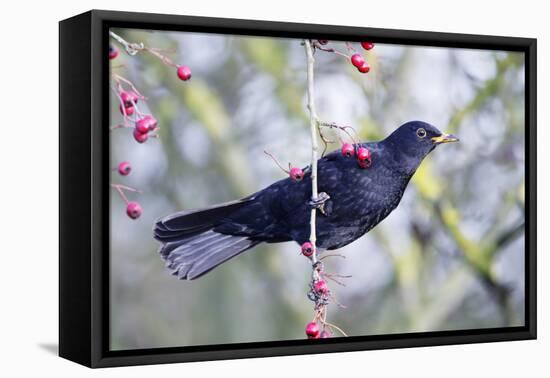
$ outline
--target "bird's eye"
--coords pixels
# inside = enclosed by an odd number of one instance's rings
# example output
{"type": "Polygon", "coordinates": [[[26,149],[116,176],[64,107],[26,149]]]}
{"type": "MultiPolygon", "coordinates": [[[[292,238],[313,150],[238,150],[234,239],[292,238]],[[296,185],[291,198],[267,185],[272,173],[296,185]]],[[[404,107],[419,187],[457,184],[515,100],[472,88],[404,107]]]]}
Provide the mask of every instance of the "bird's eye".
{"type": "Polygon", "coordinates": [[[419,138],[423,138],[426,137],[427,133],[425,129],[424,128],[420,128],[416,130],[416,133],[419,138]]]}

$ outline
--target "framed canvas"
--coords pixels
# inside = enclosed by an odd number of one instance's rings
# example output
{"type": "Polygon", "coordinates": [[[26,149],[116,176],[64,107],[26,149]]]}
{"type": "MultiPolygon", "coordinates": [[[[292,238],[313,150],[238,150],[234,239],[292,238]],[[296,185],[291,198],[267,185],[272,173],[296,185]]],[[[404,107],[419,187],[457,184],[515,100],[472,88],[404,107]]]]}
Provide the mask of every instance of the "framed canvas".
{"type": "Polygon", "coordinates": [[[94,10],[60,22],[60,297],[59,355],[87,366],[99,367],[531,339],[536,336],[536,39],[103,11],[94,10]]]}

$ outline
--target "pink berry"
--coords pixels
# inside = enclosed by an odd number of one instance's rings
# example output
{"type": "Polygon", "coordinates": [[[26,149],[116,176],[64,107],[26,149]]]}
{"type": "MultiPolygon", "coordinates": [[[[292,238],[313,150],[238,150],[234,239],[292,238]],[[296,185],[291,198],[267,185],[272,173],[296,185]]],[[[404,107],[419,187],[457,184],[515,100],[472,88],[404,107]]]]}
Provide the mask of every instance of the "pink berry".
{"type": "Polygon", "coordinates": [[[119,52],[118,48],[112,45],[110,45],[109,48],[109,59],[115,59],[119,54],[119,52]]]}
{"type": "Polygon", "coordinates": [[[355,149],[353,145],[348,143],[344,143],[342,146],[341,151],[342,155],[346,157],[350,157],[354,156],[355,152],[355,149]]]}
{"type": "Polygon", "coordinates": [[[314,291],[319,294],[327,294],[329,291],[328,284],[323,280],[318,280],[314,285],[314,291]]]}
{"type": "Polygon", "coordinates": [[[123,107],[121,104],[119,108],[122,115],[130,116],[134,114],[135,108],[132,106],[127,107],[123,107]]]}
{"type": "Polygon", "coordinates": [[[123,176],[127,176],[131,171],[131,167],[130,163],[125,161],[126,162],[121,162],[118,166],[118,170],[119,174],[123,176]]]}
{"type": "Polygon", "coordinates": [[[331,334],[330,333],[326,331],[322,331],[320,334],[320,338],[330,338],[331,336],[331,334]]]}
{"type": "Polygon", "coordinates": [[[135,202],[130,202],[127,204],[127,208],[126,210],[127,214],[131,219],[135,219],[139,218],[142,213],[142,209],[139,203],[135,202]]]}
{"type": "Polygon", "coordinates": [[[135,92],[131,91],[121,91],[120,93],[120,97],[126,108],[131,107],[138,103],[139,97],[135,92]]]}
{"type": "Polygon", "coordinates": [[[368,168],[371,164],[372,160],[371,153],[367,148],[362,147],[358,149],[357,153],[357,157],[358,163],[361,168],[368,168]]]}
{"type": "Polygon", "coordinates": [[[351,56],[351,62],[354,66],[358,68],[362,66],[365,61],[361,54],[356,53],[351,56]]]}
{"type": "Polygon", "coordinates": [[[320,331],[319,327],[316,322],[311,322],[306,325],[305,331],[308,338],[319,338],[320,334],[320,331]]]}
{"type": "Polygon", "coordinates": [[[139,119],[136,123],[135,128],[139,133],[144,134],[145,134],[151,130],[151,123],[149,119],[144,117],[144,118],[139,119]]]}
{"type": "Polygon", "coordinates": [[[148,134],[146,133],[141,133],[136,129],[134,129],[133,135],[135,140],[139,143],[144,143],[148,138],[148,134]]]}
{"type": "Polygon", "coordinates": [[[364,73],[368,73],[370,71],[370,67],[367,62],[364,62],[361,66],[357,68],[359,72],[364,73]]]}
{"type": "Polygon", "coordinates": [[[361,46],[366,50],[370,50],[375,47],[374,43],[370,42],[361,42],[361,46]]]}
{"type": "Polygon", "coordinates": [[[177,68],[177,75],[181,80],[186,81],[190,79],[192,75],[190,68],[186,66],[182,65],[177,68]]]}
{"type": "Polygon", "coordinates": [[[148,115],[144,116],[144,119],[147,119],[149,123],[149,131],[151,131],[157,128],[158,122],[152,115],[148,115]]]}
{"type": "Polygon", "coordinates": [[[302,180],[304,176],[302,169],[296,167],[292,167],[290,170],[289,175],[292,180],[296,182],[298,182],[302,180]]]}
{"type": "Polygon", "coordinates": [[[306,242],[302,244],[301,248],[301,252],[304,256],[308,257],[312,256],[315,250],[315,249],[312,243],[310,242],[306,242]]]}

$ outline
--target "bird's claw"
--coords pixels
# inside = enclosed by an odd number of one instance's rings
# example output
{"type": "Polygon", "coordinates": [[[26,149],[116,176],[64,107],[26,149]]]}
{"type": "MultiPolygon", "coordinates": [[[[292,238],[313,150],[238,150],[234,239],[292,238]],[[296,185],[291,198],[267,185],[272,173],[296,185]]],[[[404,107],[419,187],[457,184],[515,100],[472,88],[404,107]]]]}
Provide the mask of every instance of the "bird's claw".
{"type": "Polygon", "coordinates": [[[324,192],[320,192],[317,197],[318,198],[312,198],[308,203],[308,204],[311,208],[318,209],[323,215],[328,216],[328,213],[325,208],[325,203],[331,198],[328,194],[324,192]]]}

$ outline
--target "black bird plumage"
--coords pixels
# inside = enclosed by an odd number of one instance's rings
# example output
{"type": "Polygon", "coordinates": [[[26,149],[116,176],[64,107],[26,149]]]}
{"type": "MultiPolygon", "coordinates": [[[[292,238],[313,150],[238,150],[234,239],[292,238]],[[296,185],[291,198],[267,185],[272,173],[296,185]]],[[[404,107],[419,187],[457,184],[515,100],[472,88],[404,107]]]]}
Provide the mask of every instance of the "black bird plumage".
{"type": "MultiPolygon", "coordinates": [[[[276,182],[264,189],[242,199],[197,210],[183,211],[158,220],[154,226],[154,237],[161,243],[160,254],[173,274],[182,279],[196,279],[222,263],[263,242],[272,243],[284,242],[293,240],[300,244],[308,241],[310,232],[311,180],[309,168],[306,166],[304,180],[295,183],[288,178],[276,182]]],[[[356,145],[368,148],[372,155],[372,165],[366,169],[361,169],[354,158],[344,157],[338,150],[318,160],[318,190],[328,194],[330,198],[324,205],[324,212],[317,217],[317,248],[330,250],[342,247],[354,241],[369,231],[385,218],[397,207],[410,180],[421,162],[438,144],[458,140],[455,136],[442,134],[437,128],[424,122],[414,121],[403,124],[384,140],[356,145]]]]}

